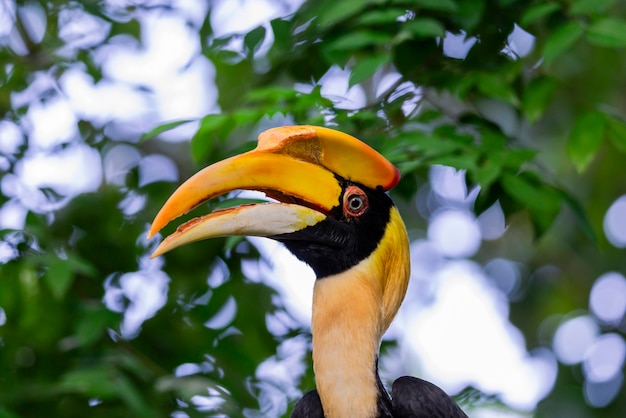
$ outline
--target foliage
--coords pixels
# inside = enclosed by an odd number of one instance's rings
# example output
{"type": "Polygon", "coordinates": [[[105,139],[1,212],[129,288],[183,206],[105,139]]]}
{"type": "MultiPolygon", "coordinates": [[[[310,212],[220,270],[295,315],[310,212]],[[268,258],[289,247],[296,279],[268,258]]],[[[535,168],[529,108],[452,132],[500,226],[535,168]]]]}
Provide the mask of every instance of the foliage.
{"type": "MultiPolygon", "coordinates": [[[[626,115],[623,101],[626,36],[626,8],[618,0],[527,1],[521,0],[325,0],[305,2],[294,12],[242,33],[215,36],[211,7],[199,25],[189,22],[200,45],[199,56],[213,64],[220,112],[201,117],[162,122],[142,135],[114,132],[115,121],[77,120],[77,135],[57,148],[86,143],[103,157],[122,144],[141,156],[126,168],[121,182],[105,177],[97,190],[73,196],[52,188],[33,191],[38,205],[11,188],[25,161],[37,152],[30,147],[29,108],[63,94],[57,83],[66,71],[79,68],[98,82],[108,79],[97,53],[120,41],[141,43],[147,13],[178,14],[177,8],[167,2],[97,2],[35,1],[17,5],[11,20],[12,33],[0,39],[0,117],[20,130],[22,141],[12,150],[0,146],[0,205],[22,204],[26,214],[23,226],[0,229],[0,416],[173,416],[176,410],[193,417],[209,414],[193,399],[197,394],[218,401],[220,413],[253,416],[263,390],[282,391],[280,384],[259,378],[256,367],[269,358],[281,359],[281,347],[309,331],[290,318],[275,290],[245,270],[248,265],[267,267],[257,250],[245,240],[211,240],[167,255],[164,262],[147,260],[151,247],[143,238],[153,215],[178,183],[170,181],[141,183],[142,159],[155,154],[167,154],[185,178],[202,166],[253,147],[260,128],[283,123],[330,125],[367,141],[399,167],[404,178],[392,194],[400,202],[412,202],[432,165],[439,164],[465,170],[468,185],[481,187],[473,209],[478,215],[498,201],[511,226],[502,239],[486,244],[476,258],[480,263],[501,255],[526,264],[525,294],[511,304],[511,320],[524,332],[529,347],[549,346],[544,319],[586,308],[593,279],[608,270],[626,271],[623,253],[609,245],[601,229],[605,210],[625,189],[623,162],[626,154],[626,115]],[[124,321],[137,296],[128,291],[133,280],[155,280],[161,277],[168,296],[137,332],[124,333],[124,321]],[[59,36],[72,15],[91,16],[104,28],[102,38],[80,42],[59,36]],[[348,88],[364,97],[363,103],[340,100],[344,92],[325,92],[322,78],[333,70],[349,71],[348,88]],[[196,123],[197,129],[189,148],[158,140],[166,134],[196,123]],[[511,33],[521,28],[535,36],[532,51],[518,50],[511,33]],[[54,82],[29,100],[16,100],[16,94],[28,91],[42,76],[54,82]],[[560,268],[559,279],[536,279],[547,264],[560,268]],[[232,304],[237,308],[227,322],[207,327],[206,322],[224,315],[232,304]],[[43,34],[32,30],[32,13],[42,18],[43,34]],[[141,210],[128,209],[133,198],[142,200],[141,210]],[[271,333],[267,323],[280,323],[271,333]]],[[[604,409],[586,405],[580,367],[561,365],[555,389],[537,408],[536,416],[612,417],[625,407],[626,388],[604,409]]],[[[405,205],[409,227],[423,236],[424,224],[411,205],[405,205]]],[[[309,363],[299,385],[303,392],[314,385],[309,363]]],[[[282,394],[291,406],[296,395],[282,394]]]]}

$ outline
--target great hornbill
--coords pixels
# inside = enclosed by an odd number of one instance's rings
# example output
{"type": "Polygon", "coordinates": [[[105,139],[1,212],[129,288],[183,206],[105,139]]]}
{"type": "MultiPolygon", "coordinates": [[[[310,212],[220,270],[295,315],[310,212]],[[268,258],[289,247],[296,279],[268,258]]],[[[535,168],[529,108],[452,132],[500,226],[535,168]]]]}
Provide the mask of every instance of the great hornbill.
{"type": "Polygon", "coordinates": [[[400,172],[378,152],[352,136],[326,128],[310,126],[291,126],[271,129],[260,134],[256,149],[213,164],[194,175],[176,190],[156,216],[149,233],[150,238],[171,221],[210,199],[237,189],[258,190],[279,202],[254,204],[219,210],[183,224],[160,244],[153,254],[153,258],[181,245],[208,238],[235,235],[263,236],[282,242],[294,255],[311,266],[317,277],[314,287],[312,321],[313,363],[317,389],[306,394],[295,406],[291,417],[349,418],[398,417],[467,417],[446,393],[431,383],[412,377],[402,377],[393,382],[391,399],[378,376],[377,364],[380,341],[398,310],[406,292],[409,275],[409,244],[406,229],[398,211],[386,191],[398,184],[400,172]]]}

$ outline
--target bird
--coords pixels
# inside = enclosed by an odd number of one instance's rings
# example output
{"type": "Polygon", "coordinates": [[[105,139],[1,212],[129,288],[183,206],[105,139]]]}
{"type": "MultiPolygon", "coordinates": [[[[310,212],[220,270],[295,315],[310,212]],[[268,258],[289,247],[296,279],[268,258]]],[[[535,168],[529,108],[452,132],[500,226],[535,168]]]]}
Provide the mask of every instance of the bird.
{"type": "Polygon", "coordinates": [[[229,236],[262,236],[281,242],[296,257],[310,266],[315,274],[311,325],[313,365],[316,388],[297,401],[292,411],[292,418],[405,418],[448,418],[467,417],[464,411],[440,387],[419,378],[407,376],[398,378],[392,385],[390,396],[378,375],[378,356],[382,337],[396,315],[406,293],[410,274],[409,238],[403,220],[388,193],[400,180],[400,171],[376,150],[353,136],[330,128],[306,125],[274,127],[261,133],[255,149],[217,162],[199,171],[177,188],[158,212],[148,232],[148,238],[152,237],[171,221],[209,200],[236,190],[254,190],[264,192],[271,201],[220,209],[182,224],[159,244],[151,256],[156,257],[183,245],[204,239],[229,236]]]}

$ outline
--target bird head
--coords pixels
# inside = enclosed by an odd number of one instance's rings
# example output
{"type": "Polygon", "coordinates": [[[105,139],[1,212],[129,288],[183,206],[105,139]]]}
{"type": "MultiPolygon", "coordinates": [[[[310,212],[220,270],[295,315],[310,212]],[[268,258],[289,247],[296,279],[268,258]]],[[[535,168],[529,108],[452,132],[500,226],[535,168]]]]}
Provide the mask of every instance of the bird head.
{"type": "Polygon", "coordinates": [[[282,242],[297,257],[311,266],[319,280],[343,272],[369,260],[383,293],[383,331],[387,328],[403,299],[408,281],[408,241],[404,225],[397,210],[386,192],[398,183],[400,176],[398,169],[371,147],[349,135],[332,129],[312,126],[290,126],[270,129],[259,136],[258,145],[254,150],[220,161],[203,169],[181,185],[164,204],[151,225],[148,238],[153,236],[172,220],[188,212],[208,200],[238,189],[260,191],[277,201],[221,209],[182,224],[175,232],[163,240],[151,256],[155,257],[182,245],[204,239],[234,235],[263,236],[282,242]]]}

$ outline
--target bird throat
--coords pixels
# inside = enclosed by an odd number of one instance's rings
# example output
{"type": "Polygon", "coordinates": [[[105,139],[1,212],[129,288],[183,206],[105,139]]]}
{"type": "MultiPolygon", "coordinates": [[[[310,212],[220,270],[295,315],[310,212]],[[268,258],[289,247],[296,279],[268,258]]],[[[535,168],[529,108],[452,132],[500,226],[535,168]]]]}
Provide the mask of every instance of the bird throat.
{"type": "Polygon", "coordinates": [[[373,418],[378,416],[378,400],[381,387],[377,373],[376,366],[381,338],[393,319],[406,292],[409,275],[409,258],[408,239],[404,225],[397,212],[393,207],[390,223],[383,238],[374,252],[355,266],[341,273],[316,280],[313,295],[312,330],[313,340],[313,363],[316,379],[316,386],[324,411],[325,418],[341,418],[350,417],[373,418]]]}
{"type": "Polygon", "coordinates": [[[359,417],[368,418],[377,416],[377,400],[378,392],[375,365],[382,333],[381,320],[381,291],[368,282],[367,273],[361,263],[348,271],[316,281],[313,298],[312,332],[313,336],[313,363],[316,379],[316,385],[322,404],[326,418],[359,417]]]}

